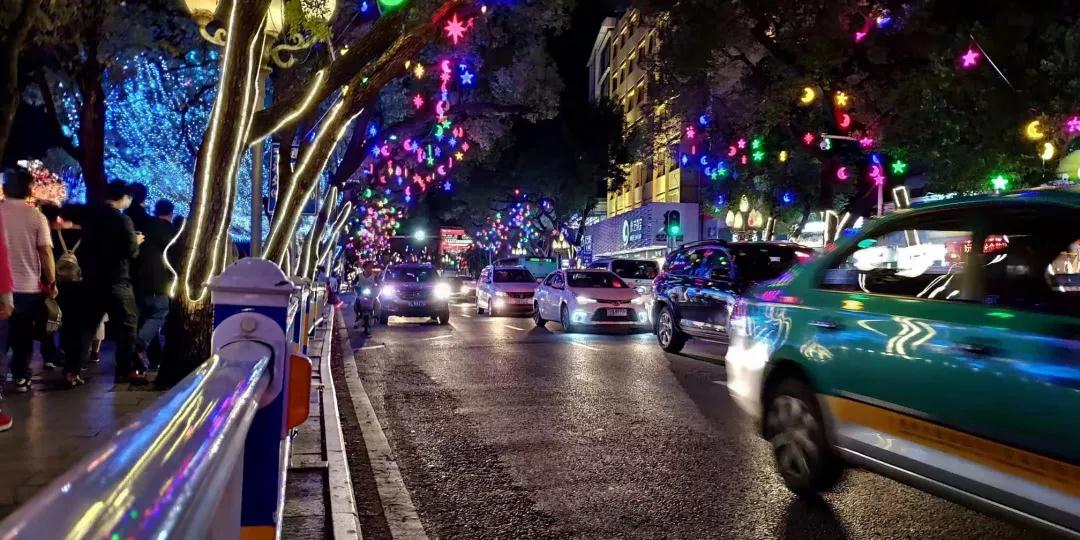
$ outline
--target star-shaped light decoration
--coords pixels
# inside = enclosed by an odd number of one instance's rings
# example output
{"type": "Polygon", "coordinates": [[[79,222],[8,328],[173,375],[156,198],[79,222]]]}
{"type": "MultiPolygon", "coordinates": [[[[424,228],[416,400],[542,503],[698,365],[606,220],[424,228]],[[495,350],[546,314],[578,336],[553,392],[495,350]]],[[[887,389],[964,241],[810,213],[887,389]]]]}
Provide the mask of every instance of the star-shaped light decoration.
{"type": "Polygon", "coordinates": [[[462,86],[471,86],[474,82],[475,74],[465,69],[460,76],[462,86]]]}
{"type": "Polygon", "coordinates": [[[1068,134],[1073,135],[1080,134],[1080,116],[1073,116],[1067,120],[1066,125],[1066,130],[1068,134]]]}
{"type": "Polygon", "coordinates": [[[907,169],[907,165],[904,161],[896,160],[891,165],[892,172],[895,174],[904,174],[907,169]]]}
{"type": "Polygon", "coordinates": [[[688,126],[686,129],[686,136],[688,139],[692,139],[696,136],[696,131],[693,126],[688,126]]]}
{"type": "Polygon", "coordinates": [[[962,67],[969,69],[976,67],[978,63],[981,56],[979,52],[972,48],[969,48],[966,53],[962,55],[961,59],[962,63],[962,67]]]}
{"type": "Polygon", "coordinates": [[[805,133],[802,139],[806,145],[810,145],[814,143],[815,137],[812,133],[806,132],[808,133],[805,133]]]}
{"type": "Polygon", "coordinates": [[[455,153],[455,159],[459,160],[459,161],[463,159],[464,157],[464,153],[460,151],[459,151],[455,153]]]}
{"type": "Polygon", "coordinates": [[[425,70],[422,64],[417,63],[413,69],[413,76],[417,79],[422,79],[425,74],[425,70]]]}
{"type": "Polygon", "coordinates": [[[424,104],[424,98],[420,94],[416,94],[412,100],[414,107],[418,110],[422,108],[424,104]]]}
{"type": "Polygon", "coordinates": [[[444,29],[448,36],[456,46],[459,42],[462,37],[463,38],[467,30],[466,25],[458,17],[456,13],[446,25],[444,29]]]}
{"type": "Polygon", "coordinates": [[[840,91],[835,94],[834,99],[835,104],[840,107],[845,107],[848,105],[849,97],[845,92],[840,91]]]}

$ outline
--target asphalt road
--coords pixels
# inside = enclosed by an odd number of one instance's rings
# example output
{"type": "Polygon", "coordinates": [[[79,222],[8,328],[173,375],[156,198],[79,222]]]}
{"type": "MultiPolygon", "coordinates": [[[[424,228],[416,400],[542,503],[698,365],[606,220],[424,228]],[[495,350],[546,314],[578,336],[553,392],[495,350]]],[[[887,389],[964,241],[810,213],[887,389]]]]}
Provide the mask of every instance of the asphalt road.
{"type": "Polygon", "coordinates": [[[650,334],[564,334],[556,322],[537,330],[530,319],[478,317],[471,306],[454,306],[450,326],[397,318],[365,340],[355,331],[352,336],[359,372],[428,534],[433,538],[940,538],[1032,538],[1040,535],[863,471],[850,471],[839,488],[817,501],[801,501],[790,494],[774,474],[767,444],[757,439],[725,392],[722,345],[694,341],[681,356],[661,352],[650,334]]]}

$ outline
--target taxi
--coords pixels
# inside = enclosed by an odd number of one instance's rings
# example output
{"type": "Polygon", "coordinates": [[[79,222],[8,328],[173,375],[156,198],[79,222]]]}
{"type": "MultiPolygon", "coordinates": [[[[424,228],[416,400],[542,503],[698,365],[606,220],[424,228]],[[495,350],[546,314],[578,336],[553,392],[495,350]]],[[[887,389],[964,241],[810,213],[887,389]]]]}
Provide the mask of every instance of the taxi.
{"type": "Polygon", "coordinates": [[[861,467],[968,505],[1070,536],[1080,536],[1080,229],[1080,192],[1051,189],[947,200],[897,212],[873,222],[818,259],[755,289],[732,309],[730,346],[726,358],[729,391],[735,402],[758,421],[761,434],[771,445],[778,473],[790,490],[804,496],[832,488],[846,465],[861,467]]]}

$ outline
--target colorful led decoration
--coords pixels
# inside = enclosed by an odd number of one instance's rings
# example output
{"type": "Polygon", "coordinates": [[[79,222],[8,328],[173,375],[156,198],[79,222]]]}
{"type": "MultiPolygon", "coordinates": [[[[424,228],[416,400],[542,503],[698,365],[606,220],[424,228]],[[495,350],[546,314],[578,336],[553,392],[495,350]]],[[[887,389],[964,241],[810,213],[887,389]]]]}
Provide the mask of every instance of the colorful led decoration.
{"type": "Polygon", "coordinates": [[[973,48],[969,48],[961,57],[962,68],[971,69],[977,66],[981,58],[981,54],[973,48]]]}
{"type": "Polygon", "coordinates": [[[1047,161],[1052,160],[1056,152],[1055,146],[1050,142],[1046,142],[1042,144],[1042,148],[1039,156],[1043,161],[1047,161]]]}
{"type": "Polygon", "coordinates": [[[425,103],[424,99],[420,94],[416,94],[413,98],[412,102],[413,102],[414,107],[418,110],[422,109],[425,103]]]}
{"type": "Polygon", "coordinates": [[[1065,130],[1066,134],[1071,135],[1075,135],[1080,134],[1080,116],[1071,116],[1065,123],[1065,130]]]}
{"type": "Polygon", "coordinates": [[[1045,137],[1045,133],[1041,128],[1041,120],[1032,120],[1026,124],[1024,131],[1025,137],[1033,141],[1040,140],[1045,137]]]}
{"type": "Polygon", "coordinates": [[[837,169],[836,174],[836,178],[841,181],[847,181],[849,178],[849,174],[848,170],[846,166],[842,166],[837,169]]]}
{"type": "Polygon", "coordinates": [[[447,37],[451,39],[456,46],[462,38],[464,38],[469,26],[471,26],[471,20],[468,26],[462,21],[459,18],[456,13],[447,23],[444,29],[447,35],[447,37]]]}
{"type": "Polygon", "coordinates": [[[804,143],[804,144],[809,145],[808,146],[813,144],[816,138],[815,138],[814,134],[808,132],[803,135],[802,139],[804,143]]]}
{"type": "Polygon", "coordinates": [[[803,105],[807,105],[811,104],[816,100],[817,94],[816,90],[814,88],[807,86],[802,89],[802,94],[799,99],[800,103],[803,105]]]}
{"type": "Polygon", "coordinates": [[[1009,178],[1003,174],[996,174],[991,177],[990,183],[992,187],[995,191],[1002,191],[1007,190],[1010,184],[1009,178]]]}
{"type": "Polygon", "coordinates": [[[895,160],[891,165],[892,174],[901,175],[906,172],[908,165],[903,161],[899,160],[895,160]]]}
{"type": "Polygon", "coordinates": [[[846,93],[842,91],[837,91],[834,96],[834,102],[837,107],[847,107],[850,99],[846,93]]]}

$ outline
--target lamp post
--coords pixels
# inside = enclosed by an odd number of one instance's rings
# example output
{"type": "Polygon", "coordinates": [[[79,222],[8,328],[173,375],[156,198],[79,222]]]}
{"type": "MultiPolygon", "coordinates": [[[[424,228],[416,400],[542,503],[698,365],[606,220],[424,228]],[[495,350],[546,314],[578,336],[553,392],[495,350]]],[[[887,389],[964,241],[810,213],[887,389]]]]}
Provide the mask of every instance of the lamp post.
{"type": "MultiPolygon", "coordinates": [[[[280,68],[291,68],[297,60],[293,53],[308,48],[315,43],[315,39],[298,33],[287,34],[282,40],[278,39],[286,25],[284,0],[271,0],[268,11],[265,32],[268,37],[256,83],[256,112],[264,108],[266,80],[271,70],[271,63],[280,68]]],[[[260,139],[253,147],[251,182],[251,217],[250,230],[251,236],[250,253],[253,258],[261,255],[263,195],[262,190],[262,177],[264,166],[265,139],[260,139]]],[[[198,26],[200,35],[205,41],[224,47],[228,38],[226,28],[214,19],[221,0],[183,0],[189,12],[198,26]]],[[[336,9],[336,0],[321,0],[316,3],[302,3],[305,17],[318,18],[328,23],[336,9]]]]}

